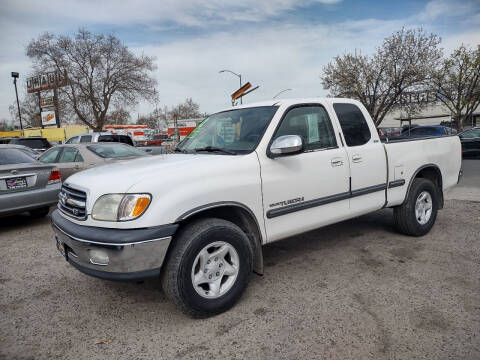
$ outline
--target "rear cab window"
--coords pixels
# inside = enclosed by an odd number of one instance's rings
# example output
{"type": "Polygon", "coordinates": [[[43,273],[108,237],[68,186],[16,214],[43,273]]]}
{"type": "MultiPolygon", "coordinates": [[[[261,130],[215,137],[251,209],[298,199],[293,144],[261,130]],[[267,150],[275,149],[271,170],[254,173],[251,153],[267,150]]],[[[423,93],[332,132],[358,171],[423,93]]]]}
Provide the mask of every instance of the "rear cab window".
{"type": "Polygon", "coordinates": [[[348,103],[334,103],[333,107],[339,121],[347,146],[352,147],[366,144],[371,138],[371,130],[360,108],[354,104],[348,103]]]}
{"type": "Polygon", "coordinates": [[[92,141],[92,135],[85,135],[80,138],[80,143],[87,143],[92,141]]]}
{"type": "Polygon", "coordinates": [[[119,135],[119,139],[121,143],[124,143],[129,145],[134,146],[133,142],[129,136],[125,135],[119,135]]]}
{"type": "Polygon", "coordinates": [[[119,141],[118,137],[112,134],[113,135],[100,135],[98,138],[98,142],[119,142],[119,141]]]}
{"type": "Polygon", "coordinates": [[[15,143],[19,144],[30,147],[30,148],[39,149],[50,148],[51,146],[47,140],[42,138],[21,138],[15,143]]]}

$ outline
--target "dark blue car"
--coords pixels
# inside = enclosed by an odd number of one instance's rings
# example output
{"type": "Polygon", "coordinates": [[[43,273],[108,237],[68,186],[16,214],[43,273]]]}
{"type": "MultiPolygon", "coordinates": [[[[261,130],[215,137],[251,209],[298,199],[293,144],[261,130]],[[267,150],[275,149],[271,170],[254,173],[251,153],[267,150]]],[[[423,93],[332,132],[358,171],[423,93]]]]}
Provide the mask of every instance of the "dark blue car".
{"type": "Polygon", "coordinates": [[[401,134],[402,137],[427,137],[438,136],[451,135],[456,134],[456,131],[448,127],[443,126],[439,125],[433,125],[431,126],[420,126],[414,127],[410,129],[405,129],[401,134]]]}

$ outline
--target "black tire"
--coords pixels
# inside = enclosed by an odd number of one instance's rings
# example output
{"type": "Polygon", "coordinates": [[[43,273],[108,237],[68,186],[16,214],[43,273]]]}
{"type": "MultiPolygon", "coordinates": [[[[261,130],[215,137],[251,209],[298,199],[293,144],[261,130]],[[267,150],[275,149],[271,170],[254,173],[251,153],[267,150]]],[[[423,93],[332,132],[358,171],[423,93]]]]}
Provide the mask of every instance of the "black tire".
{"type": "Polygon", "coordinates": [[[422,236],[428,233],[435,223],[439,206],[439,198],[438,189],[432,181],[422,178],[415,178],[412,183],[410,190],[403,204],[394,208],[394,219],[395,225],[398,231],[404,234],[412,236],[422,236]],[[425,224],[421,224],[417,219],[415,213],[415,206],[417,198],[424,190],[430,194],[432,201],[432,211],[429,219],[425,224]]]}
{"type": "Polygon", "coordinates": [[[239,299],[246,288],[253,270],[253,249],[245,233],[236,225],[228,221],[215,218],[207,218],[194,221],[181,229],[174,239],[165,264],[162,270],[162,286],[167,297],[180,307],[184,313],[195,318],[202,318],[221,313],[231,308],[239,299]],[[220,297],[213,299],[209,299],[199,295],[192,282],[192,269],[196,258],[200,251],[210,244],[219,241],[226,242],[234,248],[238,255],[239,261],[239,270],[234,282],[230,289],[220,297]]]}
{"type": "Polygon", "coordinates": [[[50,208],[48,207],[44,207],[35,209],[29,211],[30,216],[36,218],[41,218],[47,216],[49,212],[50,208]]]}

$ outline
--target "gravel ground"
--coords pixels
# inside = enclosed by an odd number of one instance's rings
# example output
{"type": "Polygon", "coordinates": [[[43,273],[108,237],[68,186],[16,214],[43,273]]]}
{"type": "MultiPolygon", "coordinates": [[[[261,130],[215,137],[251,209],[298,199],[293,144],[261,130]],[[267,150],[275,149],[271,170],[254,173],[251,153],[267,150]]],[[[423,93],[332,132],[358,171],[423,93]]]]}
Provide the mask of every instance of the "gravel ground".
{"type": "Polygon", "coordinates": [[[85,359],[242,358],[261,359],[480,359],[480,202],[448,200],[430,234],[419,239],[395,234],[390,210],[384,210],[276,243],[263,248],[266,267],[264,277],[254,275],[244,296],[231,311],[206,320],[194,320],[185,316],[166,300],[155,280],[139,284],[109,282],[85,276],[67,264],[56,250],[52,232],[47,219],[35,220],[22,216],[1,219],[0,232],[1,255],[0,272],[0,359],[85,359]]]}

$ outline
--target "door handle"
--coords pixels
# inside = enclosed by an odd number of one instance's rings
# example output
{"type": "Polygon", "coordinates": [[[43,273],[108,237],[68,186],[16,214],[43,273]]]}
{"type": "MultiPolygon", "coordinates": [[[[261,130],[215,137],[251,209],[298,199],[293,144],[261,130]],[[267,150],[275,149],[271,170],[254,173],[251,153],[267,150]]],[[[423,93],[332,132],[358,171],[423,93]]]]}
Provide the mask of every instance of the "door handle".
{"type": "Polygon", "coordinates": [[[342,166],[343,164],[343,160],[340,158],[333,158],[331,161],[331,166],[333,167],[342,166]]]}
{"type": "Polygon", "coordinates": [[[352,158],[352,162],[357,163],[362,162],[363,159],[362,158],[360,155],[353,155],[352,158]]]}

